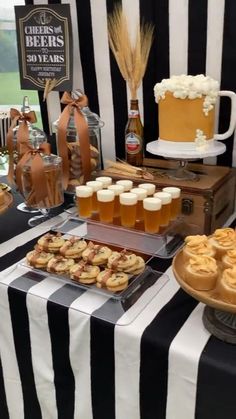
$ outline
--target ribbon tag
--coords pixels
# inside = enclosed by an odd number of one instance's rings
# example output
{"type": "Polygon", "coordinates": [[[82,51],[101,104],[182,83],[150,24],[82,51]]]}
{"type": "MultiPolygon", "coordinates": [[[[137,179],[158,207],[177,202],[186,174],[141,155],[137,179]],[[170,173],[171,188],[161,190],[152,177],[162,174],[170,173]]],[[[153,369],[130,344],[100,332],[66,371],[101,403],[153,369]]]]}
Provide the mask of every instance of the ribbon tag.
{"type": "Polygon", "coordinates": [[[35,112],[31,111],[26,113],[20,113],[16,108],[11,108],[10,111],[11,125],[8,131],[7,136],[7,147],[9,155],[9,161],[8,180],[10,183],[14,183],[14,140],[13,142],[14,137],[14,133],[13,129],[15,128],[18,122],[20,122],[18,131],[17,132],[17,144],[16,146],[19,153],[21,156],[22,152],[21,147],[24,142],[28,142],[29,136],[28,123],[35,123],[37,120],[35,112]]]}
{"type": "Polygon", "coordinates": [[[69,173],[69,161],[68,157],[67,136],[67,128],[71,115],[73,115],[77,132],[79,137],[81,152],[81,156],[83,173],[85,182],[90,179],[91,172],[90,153],[90,146],[88,126],[87,122],[81,110],[83,107],[87,106],[88,102],[87,96],[82,94],[77,99],[73,99],[69,92],[64,92],[63,97],[62,95],[61,103],[66,104],[66,106],[62,112],[58,122],[58,150],[59,154],[62,158],[63,166],[63,178],[64,188],[66,189],[68,185],[69,173]]]}

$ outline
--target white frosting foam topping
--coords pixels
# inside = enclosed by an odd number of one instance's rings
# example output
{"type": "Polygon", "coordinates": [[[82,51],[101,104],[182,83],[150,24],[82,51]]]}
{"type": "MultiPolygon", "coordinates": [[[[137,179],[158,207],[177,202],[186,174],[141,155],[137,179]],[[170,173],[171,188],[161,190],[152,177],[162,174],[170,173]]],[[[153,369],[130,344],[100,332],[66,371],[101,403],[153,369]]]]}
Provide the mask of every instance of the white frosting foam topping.
{"type": "Polygon", "coordinates": [[[137,204],[137,195],[133,193],[129,192],[124,192],[119,195],[120,204],[125,205],[133,205],[137,204]]]}
{"type": "Polygon", "coordinates": [[[166,92],[172,93],[175,98],[182,99],[191,99],[202,98],[204,95],[203,110],[204,114],[208,115],[209,111],[213,109],[216,102],[219,90],[219,82],[210,77],[202,74],[196,76],[186,75],[177,75],[179,76],[174,75],[168,79],[164,79],[159,83],[154,86],[154,93],[156,102],[158,103],[160,99],[165,99],[166,92]]]}
{"type": "Polygon", "coordinates": [[[89,186],[81,185],[79,187],[78,185],[75,189],[76,196],[82,198],[86,198],[92,196],[93,192],[93,188],[89,186]]]}
{"type": "Polygon", "coordinates": [[[149,196],[154,194],[155,192],[156,187],[155,184],[149,183],[141,183],[143,184],[139,184],[138,187],[142,189],[145,189],[147,191],[147,195],[149,196]]]}
{"type": "Polygon", "coordinates": [[[116,181],[116,184],[124,186],[124,191],[126,192],[130,191],[131,188],[133,188],[133,182],[130,180],[118,180],[120,181],[116,181]]]}
{"type": "Polygon", "coordinates": [[[111,177],[103,176],[99,176],[101,177],[96,177],[96,179],[94,180],[101,182],[102,182],[104,188],[106,188],[110,185],[112,184],[112,179],[111,177]]]}
{"type": "Polygon", "coordinates": [[[114,191],[106,189],[102,189],[104,190],[98,190],[97,193],[97,197],[98,201],[103,202],[110,202],[114,200],[114,195],[115,197],[114,191]]]}

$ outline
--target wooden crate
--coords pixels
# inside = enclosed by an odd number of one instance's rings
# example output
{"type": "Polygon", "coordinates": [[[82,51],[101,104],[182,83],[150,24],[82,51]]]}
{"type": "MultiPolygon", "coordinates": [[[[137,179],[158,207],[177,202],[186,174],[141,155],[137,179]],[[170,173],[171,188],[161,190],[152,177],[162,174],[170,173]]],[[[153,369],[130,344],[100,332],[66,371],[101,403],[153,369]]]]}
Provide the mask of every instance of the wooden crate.
{"type": "MultiPolygon", "coordinates": [[[[157,184],[156,185],[157,190],[161,190],[164,186],[177,186],[181,188],[182,205],[181,206],[182,215],[186,223],[198,226],[199,233],[211,234],[217,228],[222,226],[234,211],[235,205],[235,192],[236,170],[226,167],[197,164],[189,162],[188,169],[198,174],[198,180],[175,180],[169,177],[170,170],[176,168],[178,163],[173,161],[154,159],[144,159],[144,165],[154,176],[154,180],[150,182],[157,184]]],[[[128,178],[134,181],[134,184],[151,181],[136,178],[131,176],[119,175],[111,172],[107,169],[100,172],[103,175],[111,176],[114,180],[128,178]]]]}

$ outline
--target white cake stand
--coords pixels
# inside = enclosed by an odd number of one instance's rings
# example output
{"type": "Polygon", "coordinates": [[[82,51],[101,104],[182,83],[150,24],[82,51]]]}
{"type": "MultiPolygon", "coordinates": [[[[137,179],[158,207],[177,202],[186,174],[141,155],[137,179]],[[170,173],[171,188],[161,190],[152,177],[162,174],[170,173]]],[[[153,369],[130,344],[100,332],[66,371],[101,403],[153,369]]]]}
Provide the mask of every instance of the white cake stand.
{"type": "Polygon", "coordinates": [[[180,146],[180,143],[165,141],[158,139],[158,140],[148,143],[145,149],[152,154],[161,156],[165,158],[178,161],[178,168],[173,170],[168,170],[168,176],[173,179],[178,180],[196,180],[197,176],[196,174],[188,170],[187,169],[188,162],[207,157],[213,157],[224,153],[226,149],[226,145],[222,143],[215,140],[210,140],[207,148],[205,149],[198,150],[194,148],[194,144],[182,143],[180,146]]]}

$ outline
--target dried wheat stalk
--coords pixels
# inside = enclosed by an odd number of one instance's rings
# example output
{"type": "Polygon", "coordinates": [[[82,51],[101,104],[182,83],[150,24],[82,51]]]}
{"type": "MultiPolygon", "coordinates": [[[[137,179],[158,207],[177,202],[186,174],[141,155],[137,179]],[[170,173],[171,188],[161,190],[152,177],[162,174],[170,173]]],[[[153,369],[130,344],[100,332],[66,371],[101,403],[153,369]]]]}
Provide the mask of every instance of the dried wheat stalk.
{"type": "Polygon", "coordinates": [[[146,169],[139,168],[131,165],[121,160],[117,161],[107,160],[105,162],[107,166],[106,170],[113,173],[121,174],[129,176],[140,177],[140,178],[153,180],[154,176],[146,169]]]}
{"type": "Polygon", "coordinates": [[[113,13],[108,16],[108,34],[109,44],[115,58],[120,71],[127,83],[131,93],[131,99],[137,99],[137,90],[142,80],[145,73],[149,54],[153,38],[154,27],[150,24],[137,25],[135,41],[133,44],[131,43],[127,20],[121,6],[119,5],[115,7],[115,8],[113,13]]]}

